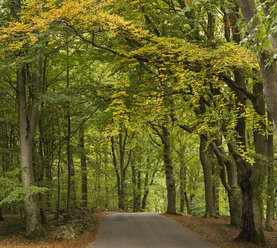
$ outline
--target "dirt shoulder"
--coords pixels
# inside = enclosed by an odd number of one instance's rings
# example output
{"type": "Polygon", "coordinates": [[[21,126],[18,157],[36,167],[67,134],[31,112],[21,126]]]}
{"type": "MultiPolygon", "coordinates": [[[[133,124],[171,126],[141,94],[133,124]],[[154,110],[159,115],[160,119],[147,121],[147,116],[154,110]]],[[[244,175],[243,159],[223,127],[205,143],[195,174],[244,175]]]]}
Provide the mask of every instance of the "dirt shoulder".
{"type": "MultiPolygon", "coordinates": [[[[260,247],[250,243],[233,241],[239,235],[239,229],[235,228],[230,225],[230,217],[221,216],[216,219],[206,219],[206,218],[187,215],[171,215],[163,214],[163,216],[167,217],[183,225],[189,229],[194,233],[208,240],[212,243],[220,247],[227,248],[255,248],[260,247]]],[[[269,248],[277,248],[277,221],[274,221],[275,230],[271,232],[265,230],[265,234],[269,244],[269,248]]]]}

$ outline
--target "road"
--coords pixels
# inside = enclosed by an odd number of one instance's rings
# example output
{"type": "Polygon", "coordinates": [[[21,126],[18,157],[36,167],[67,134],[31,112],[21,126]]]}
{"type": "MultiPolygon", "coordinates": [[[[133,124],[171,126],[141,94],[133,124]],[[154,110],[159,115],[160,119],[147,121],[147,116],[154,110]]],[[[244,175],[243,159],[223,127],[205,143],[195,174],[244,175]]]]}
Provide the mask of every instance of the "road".
{"type": "Polygon", "coordinates": [[[102,217],[102,222],[99,236],[96,242],[91,248],[216,248],[215,246],[210,244],[192,233],[192,232],[181,225],[170,220],[155,213],[121,213],[119,214],[115,214],[107,215],[102,217]]]}

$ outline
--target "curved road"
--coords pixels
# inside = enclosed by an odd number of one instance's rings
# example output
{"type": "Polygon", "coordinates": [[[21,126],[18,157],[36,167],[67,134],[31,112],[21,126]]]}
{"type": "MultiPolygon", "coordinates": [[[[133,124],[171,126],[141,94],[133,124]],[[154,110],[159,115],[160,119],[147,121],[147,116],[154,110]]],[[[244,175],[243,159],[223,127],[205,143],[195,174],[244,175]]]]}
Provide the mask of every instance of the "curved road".
{"type": "Polygon", "coordinates": [[[155,213],[122,213],[118,214],[114,214],[103,216],[101,225],[100,234],[96,242],[91,248],[216,248],[216,247],[203,240],[181,225],[170,220],[155,213]]]}

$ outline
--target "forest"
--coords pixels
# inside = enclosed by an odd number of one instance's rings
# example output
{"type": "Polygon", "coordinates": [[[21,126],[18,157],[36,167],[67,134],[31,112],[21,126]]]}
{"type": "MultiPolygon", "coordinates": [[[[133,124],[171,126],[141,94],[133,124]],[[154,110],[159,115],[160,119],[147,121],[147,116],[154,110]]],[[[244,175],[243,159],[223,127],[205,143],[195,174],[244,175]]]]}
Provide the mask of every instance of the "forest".
{"type": "Polygon", "coordinates": [[[277,146],[277,0],[63,0],[0,0],[0,204],[0,223],[7,213],[24,215],[26,237],[37,237],[43,235],[48,213],[53,213],[57,219],[62,214],[68,214],[77,207],[102,209],[111,211],[184,213],[207,218],[216,218],[221,215],[230,216],[230,224],[240,229],[238,238],[263,246],[267,246],[264,230],[274,230],[273,220],[277,218],[277,172],[276,160],[277,146]]]}

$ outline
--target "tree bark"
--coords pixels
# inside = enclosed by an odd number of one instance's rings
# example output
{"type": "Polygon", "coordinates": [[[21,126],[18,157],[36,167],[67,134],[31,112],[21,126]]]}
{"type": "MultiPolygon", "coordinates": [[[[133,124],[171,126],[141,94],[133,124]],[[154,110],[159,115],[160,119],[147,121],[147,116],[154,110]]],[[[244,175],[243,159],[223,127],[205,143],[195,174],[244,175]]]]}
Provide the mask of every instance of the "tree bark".
{"type": "Polygon", "coordinates": [[[157,168],[158,164],[157,163],[156,167],[155,167],[149,183],[149,175],[148,171],[146,172],[144,185],[144,192],[142,202],[142,210],[145,210],[146,206],[147,198],[149,194],[150,188],[153,185],[156,172],[157,172],[157,168]]]}
{"type": "MultiPolygon", "coordinates": [[[[274,172],[274,158],[273,139],[273,134],[270,133],[268,136],[268,153],[267,178],[267,205],[266,224],[266,229],[271,230],[273,230],[272,222],[274,217],[274,203],[275,191],[274,172]]],[[[272,122],[271,112],[268,112],[268,122],[272,122]]],[[[271,123],[270,125],[272,128],[271,132],[272,130],[273,132],[273,128],[271,123]]]]}
{"type": "Polygon", "coordinates": [[[0,221],[3,221],[4,217],[3,219],[2,210],[0,207],[0,221]]]}
{"type": "Polygon", "coordinates": [[[60,175],[60,171],[61,171],[60,167],[61,157],[61,144],[59,144],[58,155],[57,173],[58,184],[57,187],[57,200],[56,211],[55,218],[57,219],[59,217],[60,213],[60,197],[61,193],[60,195],[61,190],[60,175]]]}
{"type": "MultiPolygon", "coordinates": [[[[68,214],[70,211],[71,205],[76,205],[76,192],[74,174],[74,163],[72,154],[71,141],[71,119],[70,108],[70,104],[68,101],[67,108],[67,113],[66,117],[67,121],[67,136],[66,140],[67,150],[67,163],[68,175],[67,196],[67,205],[66,210],[68,214]]],[[[70,82],[69,73],[69,49],[67,45],[67,57],[66,78],[66,86],[67,92],[69,89],[69,80],[70,82]]]]}
{"type": "MultiPolygon", "coordinates": [[[[265,48],[261,51],[259,55],[259,59],[260,69],[263,81],[264,87],[264,92],[267,103],[269,106],[275,124],[276,132],[277,134],[277,60],[275,59],[271,62],[269,62],[275,53],[276,56],[277,50],[277,38],[271,36],[267,37],[269,42],[270,42],[270,46],[265,48]]],[[[239,0],[240,5],[246,24],[248,25],[252,19],[252,24],[248,27],[250,35],[255,35],[255,30],[258,25],[263,25],[261,20],[257,12],[256,0],[239,0]]],[[[270,5],[268,3],[265,7],[264,11],[266,15],[269,13],[269,9],[270,5]]]]}
{"type": "Polygon", "coordinates": [[[140,207],[138,199],[138,194],[137,183],[136,168],[133,160],[131,161],[132,167],[131,165],[132,169],[132,180],[133,196],[133,212],[138,212],[140,207]]]}
{"type": "MultiPolygon", "coordinates": [[[[111,143],[113,162],[117,180],[118,204],[118,208],[125,210],[125,197],[126,177],[126,173],[129,166],[132,154],[132,150],[130,149],[127,155],[127,157],[125,160],[126,150],[126,144],[128,136],[128,134],[126,128],[123,136],[122,130],[118,135],[119,155],[119,166],[118,164],[118,160],[116,154],[115,146],[115,142],[113,136],[111,139],[111,143]]],[[[133,134],[130,138],[130,140],[132,140],[134,136],[134,132],[133,134]]]]}
{"type": "Polygon", "coordinates": [[[80,134],[79,146],[81,150],[80,152],[81,168],[81,189],[82,201],[81,206],[86,207],[87,207],[88,198],[87,181],[87,160],[85,150],[85,144],[84,129],[82,128],[81,127],[80,134]]]}
{"type": "Polygon", "coordinates": [[[200,140],[200,158],[203,170],[204,177],[205,191],[206,212],[205,216],[208,218],[211,218],[216,216],[216,211],[214,206],[213,195],[213,191],[212,186],[213,188],[212,171],[212,167],[208,150],[208,148],[206,145],[206,141],[201,135],[200,140]]]}
{"type": "MultiPolygon", "coordinates": [[[[19,122],[20,144],[20,154],[21,172],[22,182],[24,187],[29,187],[34,185],[34,179],[32,157],[32,141],[34,136],[36,124],[37,123],[38,107],[34,101],[32,105],[30,120],[28,120],[28,114],[26,98],[26,93],[25,88],[26,84],[25,69],[23,64],[19,64],[17,70],[17,94],[18,104],[19,122]]],[[[26,225],[26,236],[30,237],[34,237],[42,235],[43,229],[40,220],[39,210],[37,203],[37,197],[34,195],[28,195],[24,200],[24,210],[26,225]]],[[[35,64],[35,76],[34,81],[35,95],[40,91],[41,75],[41,59],[39,58],[35,64]]]]}
{"type": "Polygon", "coordinates": [[[185,170],[184,165],[181,161],[180,166],[180,171],[179,175],[180,179],[180,212],[183,213],[184,213],[185,197],[185,178],[184,174],[185,176],[185,170]]]}
{"type": "Polygon", "coordinates": [[[162,140],[163,144],[163,151],[165,170],[166,177],[167,195],[168,202],[167,209],[167,213],[170,214],[176,214],[176,191],[174,175],[172,161],[171,155],[170,136],[170,132],[167,126],[168,124],[168,119],[167,115],[165,119],[166,123],[166,124],[162,126],[162,132],[163,136],[162,140]]]}

